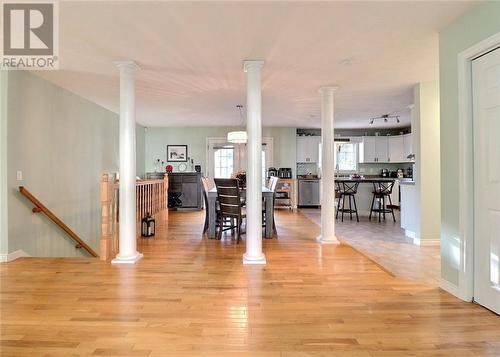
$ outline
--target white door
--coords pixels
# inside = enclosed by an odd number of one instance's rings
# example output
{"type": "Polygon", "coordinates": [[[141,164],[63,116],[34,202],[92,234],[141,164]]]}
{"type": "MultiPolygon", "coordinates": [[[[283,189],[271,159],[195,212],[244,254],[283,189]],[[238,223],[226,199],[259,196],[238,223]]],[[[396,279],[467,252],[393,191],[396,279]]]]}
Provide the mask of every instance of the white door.
{"type": "MultiPolygon", "coordinates": [[[[213,178],[230,178],[235,173],[239,171],[246,171],[246,166],[247,162],[246,157],[246,144],[238,144],[228,143],[226,138],[207,138],[207,176],[213,178]]],[[[263,183],[265,183],[266,173],[267,168],[273,166],[273,138],[263,137],[262,154],[262,171],[263,183]]]]}
{"type": "Polygon", "coordinates": [[[473,101],[474,163],[474,300],[478,303],[495,312],[500,314],[500,167],[500,48],[473,61],[472,66],[473,101]]]}

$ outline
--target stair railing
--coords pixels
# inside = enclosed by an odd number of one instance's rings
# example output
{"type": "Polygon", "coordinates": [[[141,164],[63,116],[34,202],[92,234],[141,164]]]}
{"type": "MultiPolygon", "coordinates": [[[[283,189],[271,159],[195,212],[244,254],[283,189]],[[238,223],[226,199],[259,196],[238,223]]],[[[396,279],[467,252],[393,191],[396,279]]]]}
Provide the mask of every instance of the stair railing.
{"type": "Polygon", "coordinates": [[[60,219],[50,210],[44,205],[31,193],[24,187],[20,185],[19,192],[30,201],[32,202],[35,207],[32,210],[33,213],[42,213],[46,216],[54,223],[66,233],[72,240],[76,242],[75,247],[79,249],[82,248],[89,254],[93,257],[98,257],[98,254],[87,244],[72,230],[60,219]]]}

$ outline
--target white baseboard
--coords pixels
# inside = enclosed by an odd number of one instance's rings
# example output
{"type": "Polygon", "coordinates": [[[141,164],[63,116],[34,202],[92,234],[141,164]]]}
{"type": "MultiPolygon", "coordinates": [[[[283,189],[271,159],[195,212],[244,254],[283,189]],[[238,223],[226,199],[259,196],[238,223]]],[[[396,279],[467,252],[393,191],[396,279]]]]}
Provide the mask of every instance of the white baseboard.
{"type": "Polygon", "coordinates": [[[440,238],[434,239],[422,239],[416,236],[418,235],[414,232],[409,230],[405,230],[405,236],[411,239],[413,239],[413,243],[414,245],[423,246],[431,246],[440,245],[440,238]]]}
{"type": "Polygon", "coordinates": [[[455,296],[460,298],[459,287],[446,280],[442,278],[441,277],[440,284],[440,288],[455,296]]]}
{"type": "Polygon", "coordinates": [[[413,243],[417,245],[420,245],[419,241],[420,241],[421,240],[417,239],[416,234],[415,232],[408,230],[405,229],[405,236],[409,238],[413,239],[413,243]],[[418,243],[415,242],[417,242],[418,240],[418,243]]]}
{"type": "Polygon", "coordinates": [[[440,245],[440,239],[421,239],[420,241],[420,245],[427,246],[433,246],[440,245]]]}
{"type": "Polygon", "coordinates": [[[8,254],[0,254],[0,263],[4,263],[13,261],[19,258],[26,257],[30,257],[30,255],[24,251],[22,250],[17,250],[13,252],[8,254]]]}
{"type": "Polygon", "coordinates": [[[411,237],[409,238],[413,238],[413,243],[414,245],[425,246],[433,246],[440,245],[440,239],[422,239],[415,237],[411,237]]]}

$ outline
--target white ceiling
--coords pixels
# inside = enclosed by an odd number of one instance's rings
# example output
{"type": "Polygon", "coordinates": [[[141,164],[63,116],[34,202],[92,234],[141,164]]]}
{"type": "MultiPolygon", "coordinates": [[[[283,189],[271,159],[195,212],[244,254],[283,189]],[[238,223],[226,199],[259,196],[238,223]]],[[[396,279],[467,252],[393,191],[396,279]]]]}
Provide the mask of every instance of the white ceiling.
{"type": "MultiPolygon", "coordinates": [[[[336,95],[336,128],[368,128],[368,118],[386,113],[401,113],[403,126],[409,124],[408,105],[413,102],[412,87],[415,83],[438,79],[438,31],[472,6],[473,2],[436,1],[432,2],[149,2],[64,2],[60,4],[60,71],[39,71],[38,75],[114,111],[118,111],[118,72],[112,62],[116,60],[133,59],[141,68],[137,80],[137,122],[147,126],[182,126],[237,125],[241,124],[235,104],[245,104],[245,81],[241,63],[245,59],[263,59],[263,124],[269,126],[320,127],[318,87],[325,85],[340,85],[336,95]]],[[[384,127],[382,120],[374,127],[384,127]]],[[[394,121],[385,125],[396,126],[394,121]]]]}

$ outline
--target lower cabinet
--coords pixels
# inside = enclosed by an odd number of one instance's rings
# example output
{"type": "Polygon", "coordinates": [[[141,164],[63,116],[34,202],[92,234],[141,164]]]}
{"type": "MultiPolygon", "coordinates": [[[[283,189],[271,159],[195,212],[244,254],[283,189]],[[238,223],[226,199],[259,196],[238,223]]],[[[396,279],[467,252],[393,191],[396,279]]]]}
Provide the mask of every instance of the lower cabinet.
{"type": "Polygon", "coordinates": [[[193,172],[188,172],[186,173],[171,173],[168,175],[169,179],[169,209],[179,209],[202,210],[202,196],[201,173],[193,172]]]}

